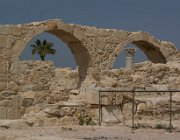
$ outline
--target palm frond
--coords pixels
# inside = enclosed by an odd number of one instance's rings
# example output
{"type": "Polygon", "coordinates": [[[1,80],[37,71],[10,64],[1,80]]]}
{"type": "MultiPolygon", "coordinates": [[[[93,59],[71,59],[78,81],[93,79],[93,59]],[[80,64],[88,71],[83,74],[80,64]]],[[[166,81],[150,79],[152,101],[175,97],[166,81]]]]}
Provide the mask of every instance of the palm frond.
{"type": "Polygon", "coordinates": [[[57,51],[53,48],[54,44],[51,42],[49,42],[46,40],[45,39],[42,41],[38,39],[36,39],[36,41],[30,46],[34,49],[32,49],[32,53],[33,55],[37,53],[41,58],[43,56],[44,57],[43,60],[45,58],[46,54],[50,54],[54,55],[56,52],[57,51]]]}
{"type": "Polygon", "coordinates": [[[35,44],[39,46],[41,45],[41,40],[37,39],[36,38],[35,44]]]}
{"type": "Polygon", "coordinates": [[[33,51],[31,52],[32,54],[33,55],[37,53],[37,49],[35,48],[31,50],[33,51]]]}

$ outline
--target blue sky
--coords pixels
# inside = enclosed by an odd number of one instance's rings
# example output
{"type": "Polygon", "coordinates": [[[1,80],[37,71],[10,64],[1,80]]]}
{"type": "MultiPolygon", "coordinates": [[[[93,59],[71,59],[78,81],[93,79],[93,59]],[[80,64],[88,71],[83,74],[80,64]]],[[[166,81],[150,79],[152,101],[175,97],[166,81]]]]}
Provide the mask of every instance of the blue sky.
{"type": "MultiPolygon", "coordinates": [[[[145,31],[150,33],[159,39],[174,42],[178,49],[180,49],[180,1],[178,0],[113,0],[0,0],[0,24],[12,24],[27,23],[35,21],[40,21],[55,18],[59,18],[68,23],[73,23],[86,25],[95,26],[103,28],[110,28],[121,29],[131,31],[145,31]]],[[[45,34],[41,34],[40,38],[46,38],[53,41],[58,52],[57,56],[53,58],[48,56],[55,61],[56,65],[61,66],[74,66],[73,57],[69,54],[70,52],[64,43],[60,42],[56,37],[49,35],[45,34]]],[[[21,59],[32,59],[32,57],[29,53],[27,56],[28,51],[28,45],[23,54],[22,53],[21,59]]],[[[142,55],[138,55],[138,60],[145,57],[142,55]]],[[[32,44],[33,40],[28,44],[32,44]]]]}

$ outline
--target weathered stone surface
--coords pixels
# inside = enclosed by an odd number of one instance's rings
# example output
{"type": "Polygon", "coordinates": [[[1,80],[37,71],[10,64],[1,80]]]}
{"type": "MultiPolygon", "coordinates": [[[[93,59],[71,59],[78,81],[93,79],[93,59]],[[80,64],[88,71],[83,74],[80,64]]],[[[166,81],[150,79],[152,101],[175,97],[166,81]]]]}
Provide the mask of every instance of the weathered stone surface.
{"type": "Polygon", "coordinates": [[[21,93],[21,97],[27,99],[34,99],[36,95],[37,94],[33,91],[29,91],[21,93]]]}
{"type": "Polygon", "coordinates": [[[34,99],[29,98],[26,98],[22,99],[22,107],[29,107],[33,105],[34,101],[34,99]]]}
{"type": "Polygon", "coordinates": [[[0,45],[0,49],[3,48],[5,48],[7,44],[7,37],[4,35],[0,35],[0,40],[1,44],[0,45]]]}
{"type": "Polygon", "coordinates": [[[72,90],[71,89],[70,94],[77,95],[81,92],[78,90],[72,90]]]}
{"type": "Polygon", "coordinates": [[[0,35],[9,35],[20,36],[21,34],[21,28],[20,28],[16,26],[3,26],[5,27],[1,26],[0,27],[0,35]]]}
{"type": "Polygon", "coordinates": [[[0,106],[3,107],[8,107],[12,106],[12,104],[10,100],[6,99],[1,101],[0,102],[0,106]]]}
{"type": "Polygon", "coordinates": [[[106,77],[104,75],[102,79],[101,77],[101,84],[105,86],[106,87],[116,87],[117,85],[117,80],[114,78],[106,77]]]}
{"type": "MultiPolygon", "coordinates": [[[[38,106],[32,106],[26,109],[26,112],[25,113],[27,113],[24,116],[27,116],[27,114],[36,114],[37,113],[37,114],[43,110],[42,107],[38,107],[38,106]]],[[[44,112],[44,111],[43,111],[44,112]]],[[[45,114],[45,113],[44,114],[45,114]]]]}
{"type": "MultiPolygon", "coordinates": [[[[0,120],[0,127],[2,128],[6,128],[6,129],[10,128],[17,129],[23,129],[28,127],[28,125],[23,121],[19,119],[15,120],[0,120]]],[[[1,136],[0,138],[1,140],[1,136]]],[[[6,138],[5,140],[7,140],[6,138]]]]}
{"type": "Polygon", "coordinates": [[[5,119],[11,119],[9,120],[14,119],[20,119],[19,110],[19,108],[15,107],[10,107],[8,108],[7,109],[7,118],[5,119]]]}
{"type": "Polygon", "coordinates": [[[60,109],[54,108],[47,108],[43,111],[46,113],[52,116],[61,117],[62,117],[66,114],[65,113],[62,109],[58,108],[60,109]]]}
{"type": "Polygon", "coordinates": [[[18,93],[14,91],[10,91],[8,90],[6,91],[2,91],[1,94],[0,92],[1,96],[7,97],[12,95],[16,95],[18,93]]]}
{"type": "Polygon", "coordinates": [[[86,88],[85,95],[86,93],[85,98],[86,102],[90,104],[99,104],[99,95],[98,91],[94,89],[86,88]],[[90,94],[89,95],[89,93],[90,93],[90,94]]]}
{"type": "Polygon", "coordinates": [[[57,105],[62,106],[71,107],[76,106],[80,106],[84,105],[83,102],[84,104],[84,100],[80,99],[82,100],[74,100],[62,101],[58,102],[57,105]]]}
{"type": "Polygon", "coordinates": [[[34,100],[36,95],[36,93],[32,91],[26,91],[28,92],[21,93],[22,101],[22,106],[25,107],[29,107],[33,105],[34,104],[34,100]]]}
{"type": "Polygon", "coordinates": [[[14,81],[10,81],[8,84],[8,90],[14,91],[18,91],[19,87],[18,86],[14,81]]]}
{"type": "MultiPolygon", "coordinates": [[[[132,102],[127,102],[129,103],[125,103],[122,108],[122,114],[125,120],[131,119],[132,117],[132,102]]],[[[136,110],[136,109],[135,108],[135,110],[136,110]]]]}
{"type": "Polygon", "coordinates": [[[7,111],[6,113],[7,109],[6,107],[0,107],[0,119],[7,119],[7,111]]]}
{"type": "MultiPolygon", "coordinates": [[[[112,122],[116,123],[131,119],[132,111],[132,93],[124,93],[120,94],[115,92],[102,94],[99,99],[99,94],[98,90],[104,89],[111,90],[159,90],[180,89],[180,56],[178,51],[172,43],[159,40],[148,33],[142,32],[129,32],[121,30],[109,29],[97,29],[99,28],[72,24],[66,24],[60,20],[49,20],[46,21],[20,25],[0,25],[0,104],[0,119],[15,119],[22,118],[29,126],[55,125],[76,124],[78,123],[77,111],[84,107],[87,112],[91,110],[96,110],[96,121],[98,121],[98,105],[100,101],[103,106],[103,121],[108,123],[112,122]],[[64,41],[71,50],[77,64],[77,69],[73,70],[69,68],[55,68],[51,61],[18,61],[21,53],[32,38],[43,32],[49,32],[64,41]],[[150,61],[142,63],[135,64],[131,71],[123,69],[111,69],[114,62],[117,57],[128,44],[133,44],[142,49],[150,61]]],[[[143,93],[141,94],[136,94],[135,103],[135,114],[138,119],[142,118],[159,119],[159,118],[166,119],[168,114],[169,96],[164,93],[153,94],[155,93],[143,93]]],[[[173,95],[173,119],[180,119],[180,101],[178,93],[173,95]]]]}
{"type": "MultiPolygon", "coordinates": [[[[50,65],[36,67],[37,65],[41,65],[45,64],[36,62],[34,63],[25,61],[19,65],[17,70],[13,69],[13,73],[16,73],[17,76],[20,71],[21,75],[23,73],[25,74],[17,77],[18,78],[23,77],[23,84],[19,84],[19,90],[15,91],[2,91],[0,104],[1,108],[6,107],[1,117],[5,119],[9,118],[12,119],[16,119],[18,115],[20,117],[28,115],[30,117],[24,117],[29,125],[38,126],[45,125],[43,124],[49,125],[53,124],[58,125],[63,124],[60,118],[67,116],[73,117],[75,114],[77,108],[86,104],[84,103],[95,105],[99,104],[99,95],[98,91],[105,88],[110,89],[114,89],[114,84],[117,89],[123,89],[127,90],[132,89],[140,89],[140,87],[147,90],[165,90],[169,89],[172,85],[178,88],[180,79],[177,74],[179,72],[177,68],[178,62],[169,63],[164,66],[158,64],[146,63],[136,66],[136,64],[134,68],[131,72],[119,70],[105,71],[101,71],[101,78],[104,79],[100,84],[101,88],[97,87],[97,85],[94,80],[90,78],[86,83],[88,86],[83,89],[79,90],[74,90],[74,86],[75,80],[77,83],[77,71],[68,69],[46,70],[43,69],[49,69],[50,65]],[[25,86],[29,84],[29,80],[31,85],[40,82],[45,85],[49,83],[50,84],[49,89],[43,88],[42,91],[36,88],[27,88],[25,91],[21,89],[25,86]],[[39,74],[47,73],[45,71],[50,73],[42,78],[39,78],[39,76],[31,78],[32,74],[34,76],[33,72],[37,72],[37,69],[39,74]],[[14,109],[17,111],[16,113],[11,107],[18,107],[14,109]],[[45,82],[47,77],[50,81],[45,82]],[[46,109],[46,113],[41,112],[46,109]],[[32,70],[30,72],[30,65],[32,70]],[[169,85],[169,78],[171,82],[169,85]],[[8,114],[5,113],[9,110],[8,114]],[[38,107],[34,107],[35,104],[38,107]],[[61,106],[61,112],[59,109],[61,106]],[[9,114],[12,117],[8,117],[9,114]],[[21,109],[17,109],[20,107],[21,109]],[[43,121],[43,117],[45,121],[43,121]]],[[[168,119],[168,100],[167,96],[163,93],[159,94],[147,93],[149,94],[142,93],[144,94],[137,94],[136,103],[137,107],[135,111],[137,119],[156,119],[161,118],[168,119]],[[161,96],[166,97],[163,101],[153,99],[161,96]],[[147,97],[152,97],[148,100],[140,97],[147,97]],[[155,108],[156,104],[160,107],[155,108]],[[164,104],[166,107],[163,109],[164,104]]],[[[132,109],[132,93],[126,94],[128,93],[119,94],[115,92],[114,93],[102,94],[101,97],[101,104],[106,105],[118,105],[122,109],[117,111],[122,115],[120,120],[127,120],[131,119],[132,109]],[[123,115],[123,119],[121,118],[123,115]]],[[[107,112],[108,109],[103,109],[105,115],[103,115],[104,122],[115,122],[118,121],[113,119],[115,119],[110,112],[107,112]]],[[[176,113],[175,118],[178,119],[179,109],[179,99],[177,95],[172,97],[176,100],[173,106],[176,113]]],[[[98,119],[98,113],[97,113],[95,118],[98,119]]],[[[15,81],[20,79],[16,79],[15,81]]]]}
{"type": "Polygon", "coordinates": [[[61,120],[60,118],[59,125],[78,125],[78,121],[79,122],[77,118],[78,117],[72,117],[67,116],[63,117],[61,120]]]}
{"type": "Polygon", "coordinates": [[[6,86],[6,82],[0,82],[0,92],[4,90],[5,90],[6,86]]]}
{"type": "Polygon", "coordinates": [[[44,118],[44,122],[43,122],[45,126],[58,126],[59,124],[59,119],[56,117],[51,117],[49,118],[44,118]]]}
{"type": "Polygon", "coordinates": [[[96,67],[99,66],[103,67],[103,69],[109,69],[113,64],[117,56],[127,44],[134,44],[142,48],[145,53],[151,61],[156,63],[160,62],[164,63],[167,61],[175,59],[178,55],[175,54],[179,53],[172,43],[164,41],[160,41],[148,33],[142,32],[129,32],[121,30],[109,29],[100,29],[93,27],[71,24],[65,24],[62,20],[54,19],[55,20],[50,20],[39,22],[34,22],[29,24],[17,25],[1,25],[0,29],[0,33],[2,42],[7,42],[5,46],[8,48],[12,48],[14,53],[10,57],[12,61],[18,60],[19,56],[29,41],[38,34],[39,34],[45,31],[55,35],[60,38],[66,43],[67,43],[69,48],[74,51],[72,52],[75,57],[78,67],[79,65],[80,72],[83,77],[85,76],[83,70],[83,68],[87,70],[88,66],[96,67]],[[8,41],[6,41],[7,35],[8,37],[8,41]],[[76,47],[77,43],[79,44],[78,47],[76,47]],[[98,64],[102,63],[102,65],[96,65],[98,64]]]}
{"type": "Polygon", "coordinates": [[[123,121],[123,116],[122,115],[120,106],[116,105],[118,106],[114,106],[110,105],[112,106],[103,106],[102,111],[102,118],[104,123],[122,123],[123,121]]]}
{"type": "Polygon", "coordinates": [[[17,108],[21,106],[22,102],[22,97],[18,95],[17,96],[13,96],[12,99],[12,107],[16,107],[17,108]]]}

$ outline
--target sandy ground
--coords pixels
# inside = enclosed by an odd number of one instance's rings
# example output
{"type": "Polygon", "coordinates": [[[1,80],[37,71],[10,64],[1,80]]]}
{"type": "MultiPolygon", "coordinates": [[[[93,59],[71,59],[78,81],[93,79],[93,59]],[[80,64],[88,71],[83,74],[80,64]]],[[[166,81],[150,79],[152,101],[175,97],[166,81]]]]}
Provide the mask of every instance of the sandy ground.
{"type": "Polygon", "coordinates": [[[60,126],[58,127],[34,127],[25,129],[1,128],[0,131],[0,140],[179,140],[180,138],[180,132],[176,132],[170,133],[164,130],[153,129],[149,129],[145,128],[145,129],[140,128],[135,130],[133,134],[132,131],[129,127],[121,126],[69,126],[60,126]]]}

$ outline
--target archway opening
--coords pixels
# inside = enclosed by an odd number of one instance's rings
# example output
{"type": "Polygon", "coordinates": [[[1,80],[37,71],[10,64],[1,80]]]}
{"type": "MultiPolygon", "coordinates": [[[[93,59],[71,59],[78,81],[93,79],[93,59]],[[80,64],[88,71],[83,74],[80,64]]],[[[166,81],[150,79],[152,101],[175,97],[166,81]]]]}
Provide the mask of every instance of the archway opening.
{"type": "Polygon", "coordinates": [[[117,57],[113,66],[113,68],[117,69],[120,68],[124,68],[126,65],[126,54],[125,49],[133,49],[131,48],[135,49],[135,53],[133,59],[133,63],[139,63],[143,62],[148,61],[148,58],[144,52],[138,47],[134,44],[129,44],[129,45],[125,47],[117,57]]]}
{"type": "MultiPolygon", "coordinates": [[[[70,58],[74,58],[73,60],[75,61],[77,65],[78,75],[78,81],[77,88],[80,88],[82,83],[86,78],[88,72],[88,68],[91,67],[92,62],[90,57],[89,52],[82,42],[75,36],[70,32],[69,32],[62,30],[54,28],[52,29],[47,29],[46,32],[52,35],[53,35],[64,42],[67,46],[66,49],[69,48],[69,49],[73,56],[70,58]]],[[[39,31],[41,32],[37,31],[39,32],[33,32],[33,35],[31,32],[31,38],[29,36],[24,37],[24,42],[19,44],[22,44],[19,46],[17,46],[18,50],[19,50],[16,55],[19,57],[20,55],[22,59],[22,57],[21,55],[25,49],[27,44],[31,41],[31,39],[38,35],[43,34],[43,32],[39,31]]],[[[72,61],[71,60],[70,66],[74,68],[76,68],[76,65],[72,63],[72,61]]],[[[65,59],[65,62],[70,59],[68,57],[66,61],[65,59]]],[[[32,61],[32,56],[30,54],[31,58],[30,58],[32,61]]],[[[61,61],[59,58],[56,60],[61,61]]],[[[62,47],[57,46],[60,48],[62,47]]],[[[32,51],[28,52],[31,53],[31,52],[32,51]]],[[[67,68],[67,63],[66,66],[67,68]]],[[[68,56],[67,54],[66,56],[68,56]]],[[[20,58],[19,60],[21,60],[20,58]]],[[[63,59],[64,61],[64,58],[63,59]]]]}
{"type": "Polygon", "coordinates": [[[20,56],[20,61],[27,60],[40,60],[40,58],[38,54],[32,55],[32,49],[31,45],[34,44],[35,40],[38,39],[42,40],[42,42],[45,38],[48,41],[52,42],[54,44],[54,48],[56,51],[55,55],[51,55],[47,54],[46,56],[46,60],[50,60],[54,62],[54,64],[56,67],[60,67],[64,68],[65,67],[69,67],[73,69],[76,69],[77,67],[77,65],[74,57],[69,47],[62,41],[54,35],[51,34],[46,32],[44,32],[40,34],[31,39],[29,43],[28,43],[23,51],[20,56]]]}
{"type": "Polygon", "coordinates": [[[160,50],[161,49],[156,46],[146,41],[140,40],[138,41],[134,41],[133,44],[134,44],[140,48],[146,55],[149,60],[154,63],[167,63],[167,60],[166,59],[162,54],[160,50]]]}

